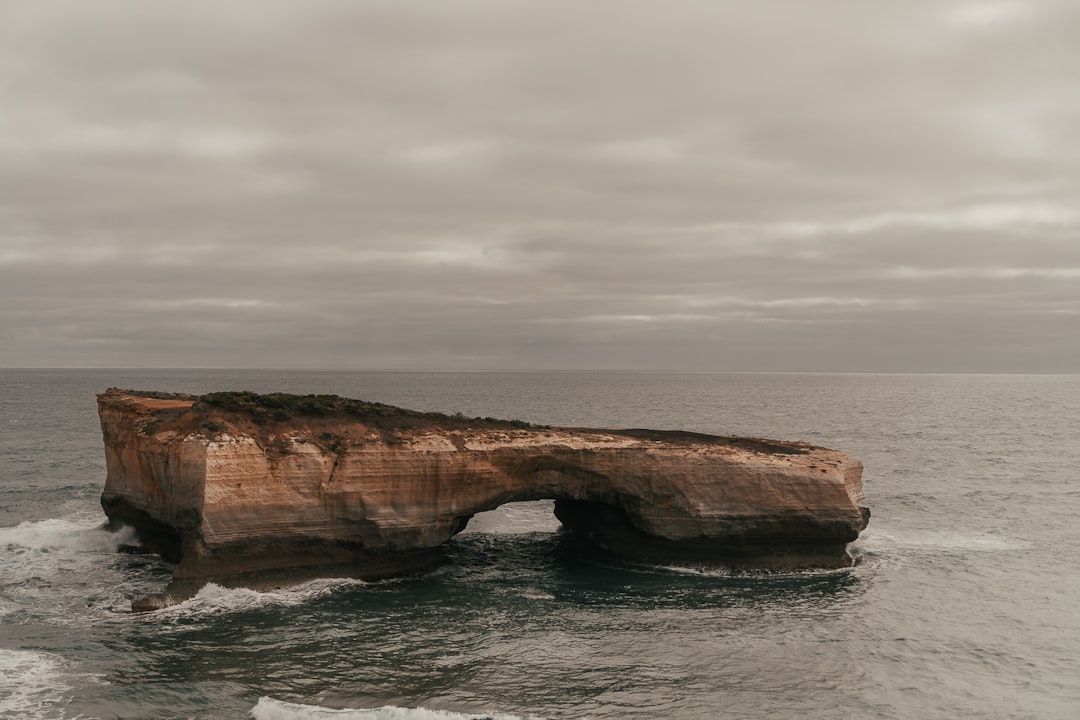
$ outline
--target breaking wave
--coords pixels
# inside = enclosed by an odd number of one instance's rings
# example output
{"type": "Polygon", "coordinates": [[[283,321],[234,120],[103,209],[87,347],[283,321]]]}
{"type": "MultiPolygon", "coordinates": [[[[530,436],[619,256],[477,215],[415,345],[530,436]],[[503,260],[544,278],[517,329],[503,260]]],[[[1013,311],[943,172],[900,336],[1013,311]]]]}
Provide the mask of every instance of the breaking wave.
{"type": "Polygon", "coordinates": [[[364,586],[370,584],[360,580],[345,578],[314,579],[303,584],[267,591],[261,591],[244,588],[232,588],[210,583],[201,588],[195,596],[185,601],[155,612],[155,617],[181,616],[209,616],[243,612],[271,607],[294,607],[339,591],[345,588],[364,586]]]}
{"type": "Polygon", "coordinates": [[[135,538],[133,529],[125,527],[116,532],[110,532],[102,528],[100,518],[95,522],[78,517],[23,522],[16,526],[0,528],[0,546],[8,553],[20,554],[28,551],[47,552],[58,550],[65,551],[108,553],[116,552],[122,545],[131,544],[135,538]]]}
{"type": "Polygon", "coordinates": [[[367,709],[334,709],[313,705],[295,704],[262,696],[250,714],[256,720],[525,720],[518,716],[494,713],[476,714],[465,714],[421,707],[411,708],[389,706],[367,709]]]}
{"type": "Polygon", "coordinates": [[[0,618],[5,622],[47,621],[51,623],[64,624],[85,622],[85,618],[73,617],[70,612],[80,607],[110,608],[123,603],[120,575],[113,560],[102,562],[107,558],[117,558],[117,549],[134,541],[134,532],[128,527],[114,533],[104,529],[99,518],[80,514],[63,518],[23,522],[18,525],[0,528],[0,618]],[[118,582],[101,583],[106,576],[118,582]]]}

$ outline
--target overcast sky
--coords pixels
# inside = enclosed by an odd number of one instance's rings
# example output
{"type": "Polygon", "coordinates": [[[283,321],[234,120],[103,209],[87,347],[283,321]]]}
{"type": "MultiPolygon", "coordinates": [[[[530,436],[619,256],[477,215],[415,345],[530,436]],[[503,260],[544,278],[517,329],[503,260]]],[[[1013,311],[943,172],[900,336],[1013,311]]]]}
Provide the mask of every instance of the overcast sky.
{"type": "Polygon", "coordinates": [[[461,369],[561,369],[1080,372],[1080,4],[1074,0],[556,1],[550,0],[73,2],[0,0],[0,366],[98,366],[461,369]]]}

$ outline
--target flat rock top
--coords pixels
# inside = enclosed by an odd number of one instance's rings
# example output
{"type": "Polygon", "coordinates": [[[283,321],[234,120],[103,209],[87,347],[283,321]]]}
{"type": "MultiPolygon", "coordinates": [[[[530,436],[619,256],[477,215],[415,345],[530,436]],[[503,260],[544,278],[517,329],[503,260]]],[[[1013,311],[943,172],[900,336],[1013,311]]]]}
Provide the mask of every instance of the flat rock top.
{"type": "Polygon", "coordinates": [[[222,435],[255,437],[262,444],[272,446],[287,438],[303,437],[322,446],[369,444],[375,441],[404,448],[433,450],[445,443],[455,448],[482,451],[502,448],[550,445],[577,448],[677,448],[734,456],[768,457],[783,464],[808,464],[846,459],[843,453],[805,443],[712,435],[683,431],[639,429],[576,428],[533,425],[522,421],[414,411],[383,404],[325,395],[258,394],[249,392],[224,392],[202,395],[111,389],[98,396],[101,406],[120,406],[143,417],[141,429],[151,435],[168,431],[173,438],[199,432],[212,439],[222,435]]]}

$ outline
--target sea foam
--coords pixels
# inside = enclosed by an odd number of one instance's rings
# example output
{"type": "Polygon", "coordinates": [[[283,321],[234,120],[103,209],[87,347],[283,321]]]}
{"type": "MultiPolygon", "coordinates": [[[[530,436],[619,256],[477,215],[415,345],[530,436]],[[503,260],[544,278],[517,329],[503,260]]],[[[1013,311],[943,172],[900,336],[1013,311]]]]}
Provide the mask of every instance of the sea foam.
{"type": "Polygon", "coordinates": [[[411,708],[389,706],[367,709],[334,709],[313,705],[295,704],[262,696],[250,714],[256,720],[524,720],[518,716],[494,713],[478,714],[465,714],[421,707],[411,708]]]}
{"type": "Polygon", "coordinates": [[[48,653],[0,648],[0,717],[23,718],[30,720],[55,716],[60,713],[65,703],[62,697],[72,689],[65,681],[64,667],[65,663],[62,658],[48,653]]]}
{"type": "Polygon", "coordinates": [[[116,532],[109,532],[101,528],[101,521],[93,522],[80,516],[72,518],[60,518],[37,521],[25,521],[16,526],[0,528],[0,548],[5,548],[9,551],[25,550],[42,551],[61,550],[111,553],[116,551],[120,546],[133,543],[134,531],[129,527],[125,527],[116,532]]]}
{"type": "MultiPolygon", "coordinates": [[[[128,527],[112,533],[102,528],[100,519],[88,514],[37,521],[24,521],[17,526],[0,527],[0,619],[5,622],[49,619],[50,624],[75,624],[86,622],[84,617],[71,615],[70,611],[88,606],[85,584],[90,578],[117,577],[109,565],[102,566],[102,559],[114,555],[120,547],[134,543],[134,531],[128,527]]],[[[104,591],[96,594],[93,604],[108,607],[124,602],[118,584],[112,584],[104,591]]]]}
{"type": "Polygon", "coordinates": [[[270,607],[294,607],[350,587],[357,587],[370,584],[360,580],[345,578],[329,578],[312,580],[298,585],[267,591],[260,591],[244,588],[231,588],[208,582],[196,595],[185,601],[158,611],[154,617],[183,616],[207,616],[228,614],[270,607]]]}

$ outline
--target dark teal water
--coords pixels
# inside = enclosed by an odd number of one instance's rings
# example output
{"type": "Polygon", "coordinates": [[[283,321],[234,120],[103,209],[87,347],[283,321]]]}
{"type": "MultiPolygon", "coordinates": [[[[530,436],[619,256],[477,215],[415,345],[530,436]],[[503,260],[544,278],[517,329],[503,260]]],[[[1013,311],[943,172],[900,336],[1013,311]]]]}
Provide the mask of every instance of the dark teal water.
{"type": "Polygon", "coordinates": [[[1080,376],[1054,376],[317,373],[273,371],[0,371],[0,718],[401,719],[482,717],[505,718],[1077,718],[1080,706],[1080,376]],[[840,572],[725,577],[672,569],[604,565],[567,549],[546,503],[512,505],[476,519],[450,548],[451,563],[425,577],[379,584],[327,580],[267,594],[210,587],[187,603],[148,616],[127,613],[129,599],[162,587],[170,571],[161,561],[114,552],[122,539],[99,530],[104,461],[93,395],[111,386],[192,392],[229,389],[340,394],[415,408],[570,425],[639,426],[807,440],[843,450],[863,460],[871,526],[853,548],[861,563],[840,572]]]}

